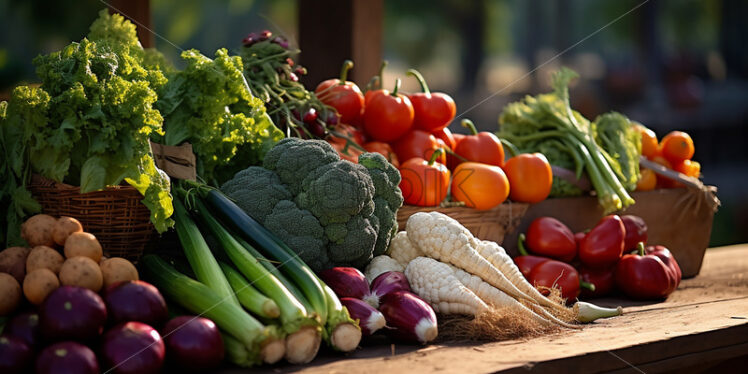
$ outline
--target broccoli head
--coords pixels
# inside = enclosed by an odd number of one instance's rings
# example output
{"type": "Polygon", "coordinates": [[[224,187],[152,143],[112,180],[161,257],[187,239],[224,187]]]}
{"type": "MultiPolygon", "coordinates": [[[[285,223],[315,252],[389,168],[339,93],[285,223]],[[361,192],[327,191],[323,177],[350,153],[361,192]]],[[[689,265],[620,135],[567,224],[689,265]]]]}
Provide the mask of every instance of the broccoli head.
{"type": "Polygon", "coordinates": [[[321,166],[329,164],[340,160],[339,156],[329,143],[321,140],[304,140],[297,138],[285,138],[276,144],[265,156],[263,163],[264,168],[274,171],[292,194],[297,195],[301,190],[302,182],[308,174],[321,166]]]}
{"type": "Polygon", "coordinates": [[[260,222],[264,222],[266,218],[273,210],[280,200],[291,200],[293,197],[286,187],[281,182],[279,177],[271,171],[261,167],[253,166],[237,173],[234,178],[228,181],[221,187],[221,191],[236,202],[238,206],[248,213],[251,217],[260,222]]]}
{"type": "Polygon", "coordinates": [[[379,228],[373,256],[376,256],[384,254],[389,245],[390,239],[398,232],[397,213],[398,209],[402,206],[403,200],[402,192],[399,186],[401,180],[401,176],[398,170],[379,153],[365,153],[359,156],[359,164],[367,168],[375,187],[374,202],[375,207],[374,215],[377,219],[379,228]]]}
{"type": "Polygon", "coordinates": [[[353,216],[360,215],[367,217],[373,213],[374,209],[373,197],[375,192],[373,182],[365,167],[343,160],[321,166],[307,175],[302,184],[301,192],[294,198],[298,206],[312,212],[320,221],[324,225],[335,223],[347,223],[353,216]]]}
{"type": "Polygon", "coordinates": [[[338,266],[352,266],[363,269],[373,257],[373,253],[372,249],[376,243],[377,235],[377,229],[372,224],[370,220],[360,215],[355,216],[345,224],[345,230],[346,234],[342,241],[334,242],[329,243],[327,253],[332,263],[338,266]]]}
{"type": "Polygon", "coordinates": [[[264,221],[264,227],[280,238],[307,264],[315,271],[319,271],[331,266],[327,257],[326,248],[327,242],[324,235],[324,230],[317,219],[310,211],[300,209],[291,200],[283,200],[278,203],[264,221]]]}

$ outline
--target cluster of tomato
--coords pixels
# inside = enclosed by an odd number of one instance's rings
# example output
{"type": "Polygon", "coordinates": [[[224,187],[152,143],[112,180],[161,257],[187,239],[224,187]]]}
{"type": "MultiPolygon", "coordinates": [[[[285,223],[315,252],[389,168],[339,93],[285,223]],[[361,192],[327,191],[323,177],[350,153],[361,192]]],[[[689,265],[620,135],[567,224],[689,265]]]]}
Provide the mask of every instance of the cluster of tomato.
{"type": "MultiPolygon", "coordinates": [[[[641,125],[637,125],[641,135],[642,155],[650,160],[687,176],[697,178],[700,176],[701,166],[698,162],[691,160],[694,154],[694,144],[692,139],[689,134],[681,131],[673,131],[669,133],[658,142],[656,134],[651,130],[641,125]]],[[[637,184],[637,190],[642,191],[652,190],[656,188],[670,188],[683,187],[682,183],[658,174],[651,170],[646,168],[641,168],[641,177],[637,184]]]]}
{"type": "Polygon", "coordinates": [[[471,132],[467,135],[452,134],[447,127],[455,117],[456,107],[454,100],[447,94],[431,92],[421,74],[411,69],[406,74],[417,78],[422,91],[406,95],[399,92],[401,82],[398,78],[392,91],[383,88],[368,90],[364,95],[355,83],[337,79],[322,81],[315,91],[322,102],[335,108],[341,116],[341,124],[334,128],[328,140],[344,159],[354,162],[363,151],[379,152],[401,171],[402,178],[401,187],[406,204],[421,206],[437,206],[445,199],[451,187],[453,201],[464,202],[466,206],[478,209],[491,209],[509,198],[519,202],[537,202],[545,199],[550,192],[552,181],[551,166],[541,153],[517,155],[506,161],[503,144],[492,132],[478,132],[470,120],[463,119],[461,124],[471,132]]]}
{"type": "Polygon", "coordinates": [[[559,289],[564,299],[573,300],[580,296],[588,298],[607,296],[617,289],[633,299],[658,299],[665,298],[676,289],[681,279],[680,267],[668,249],[663,246],[645,246],[647,239],[647,226],[641,217],[630,215],[610,215],[602,218],[592,230],[575,234],[565,225],[553,217],[540,217],[532,222],[525,235],[520,236],[519,246],[520,256],[515,257],[514,261],[528,281],[547,293],[554,287],[559,289]],[[525,244],[530,251],[535,255],[528,254],[525,244]]]}

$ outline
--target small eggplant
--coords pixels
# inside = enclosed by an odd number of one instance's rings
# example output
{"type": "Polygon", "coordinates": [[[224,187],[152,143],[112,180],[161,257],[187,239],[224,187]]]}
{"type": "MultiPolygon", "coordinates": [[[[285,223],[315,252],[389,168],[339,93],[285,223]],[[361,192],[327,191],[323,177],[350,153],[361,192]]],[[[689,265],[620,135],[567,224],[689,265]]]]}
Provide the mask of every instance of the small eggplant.
{"type": "Polygon", "coordinates": [[[381,298],[390,293],[397,291],[411,291],[409,283],[404,273],[396,271],[388,271],[377,276],[371,284],[369,294],[362,298],[365,301],[375,308],[379,308],[381,298]]]}
{"type": "Polygon", "coordinates": [[[351,317],[359,321],[359,325],[364,336],[368,336],[385,326],[386,322],[383,314],[379,311],[375,309],[365,302],[359,299],[348,297],[340,298],[341,303],[346,307],[351,317]]]}
{"type": "Polygon", "coordinates": [[[363,273],[357,269],[352,267],[334,267],[334,268],[323,270],[319,275],[322,280],[332,289],[339,298],[348,297],[362,299],[369,294],[369,285],[363,273]]]}
{"type": "Polygon", "coordinates": [[[435,339],[438,335],[437,320],[433,309],[424,301],[411,292],[405,291],[396,291],[387,294],[381,299],[380,310],[385,317],[388,326],[394,328],[388,331],[395,337],[408,341],[416,341],[424,344],[435,339]]]}

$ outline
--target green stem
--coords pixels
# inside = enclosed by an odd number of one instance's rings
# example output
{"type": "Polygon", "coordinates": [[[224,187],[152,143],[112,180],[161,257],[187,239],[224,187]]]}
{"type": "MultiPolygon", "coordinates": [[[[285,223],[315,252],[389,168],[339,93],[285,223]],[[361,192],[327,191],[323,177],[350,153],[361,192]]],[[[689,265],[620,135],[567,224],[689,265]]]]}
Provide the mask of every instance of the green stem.
{"type": "Polygon", "coordinates": [[[340,76],[339,81],[340,79],[339,85],[345,85],[345,84],[347,80],[347,75],[350,69],[352,69],[354,65],[352,60],[345,60],[341,68],[340,76]]]}
{"type": "Polygon", "coordinates": [[[423,77],[417,70],[413,69],[409,69],[408,71],[407,69],[406,75],[415,77],[418,81],[423,93],[427,94],[431,94],[428,86],[424,78],[423,77]]]}
{"type": "Polygon", "coordinates": [[[508,140],[503,138],[499,138],[502,144],[507,150],[510,156],[510,157],[514,157],[520,154],[522,154],[521,153],[517,147],[508,140]]]}
{"type": "Polygon", "coordinates": [[[594,292],[596,289],[595,285],[592,283],[587,282],[580,280],[580,287],[584,289],[594,292]]]}
{"type": "Polygon", "coordinates": [[[391,91],[391,96],[396,97],[397,97],[398,91],[401,85],[401,79],[399,78],[397,78],[395,84],[395,86],[392,92],[391,91]]]}
{"type": "Polygon", "coordinates": [[[470,135],[476,135],[479,133],[478,132],[474,124],[471,120],[467,119],[463,119],[461,122],[461,126],[466,128],[470,131],[470,135]]]}
{"type": "Polygon", "coordinates": [[[646,254],[645,249],[644,242],[639,242],[638,244],[637,242],[637,247],[636,247],[638,255],[640,256],[644,256],[646,254]]]}
{"type": "Polygon", "coordinates": [[[436,159],[440,157],[444,154],[444,149],[442,148],[437,148],[432,154],[428,162],[428,165],[431,166],[435,163],[436,159]]]}
{"type": "Polygon", "coordinates": [[[519,252],[521,256],[525,256],[529,255],[529,254],[525,247],[524,243],[526,239],[526,235],[524,233],[520,233],[518,237],[518,241],[517,245],[518,251],[519,252]]]}
{"type": "Polygon", "coordinates": [[[462,156],[456,153],[448,148],[442,148],[447,154],[457,158],[462,162],[468,162],[469,160],[462,156]]]}

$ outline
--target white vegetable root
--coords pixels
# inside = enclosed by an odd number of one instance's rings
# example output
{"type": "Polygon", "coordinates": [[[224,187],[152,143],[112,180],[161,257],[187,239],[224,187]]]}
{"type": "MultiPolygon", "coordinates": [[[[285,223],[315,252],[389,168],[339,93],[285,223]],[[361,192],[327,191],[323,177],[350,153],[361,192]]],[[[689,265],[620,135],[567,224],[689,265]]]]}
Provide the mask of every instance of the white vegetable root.
{"type": "Polygon", "coordinates": [[[517,299],[524,299],[536,304],[534,299],[518,289],[506,276],[478,253],[476,249],[480,243],[472,234],[454,219],[439,212],[418,212],[409,217],[406,226],[407,235],[413,245],[418,247],[425,255],[434,259],[449,263],[478,276],[488,283],[517,299]]]}
{"type": "Polygon", "coordinates": [[[405,270],[405,274],[408,279],[413,290],[433,307],[436,312],[444,314],[457,314],[476,315],[486,311],[490,307],[455,277],[449,265],[427,257],[418,257],[410,261],[405,270]]]}
{"type": "Polygon", "coordinates": [[[480,241],[476,251],[490,263],[505,275],[516,287],[529,296],[537,303],[544,306],[556,309],[566,309],[563,305],[553,302],[544,296],[533,286],[527,281],[511,258],[501,246],[494,242],[490,241],[480,241]]]}
{"type": "Polygon", "coordinates": [[[397,271],[402,272],[406,266],[388,256],[384,255],[379,255],[381,256],[374,257],[366,268],[364,272],[366,278],[369,283],[372,283],[374,279],[378,276],[386,272],[391,271],[397,271]]]}
{"type": "Polygon", "coordinates": [[[411,243],[406,231],[400,231],[391,239],[388,251],[389,256],[399,263],[405,266],[411,261],[417,257],[425,255],[418,248],[411,243]]]}

